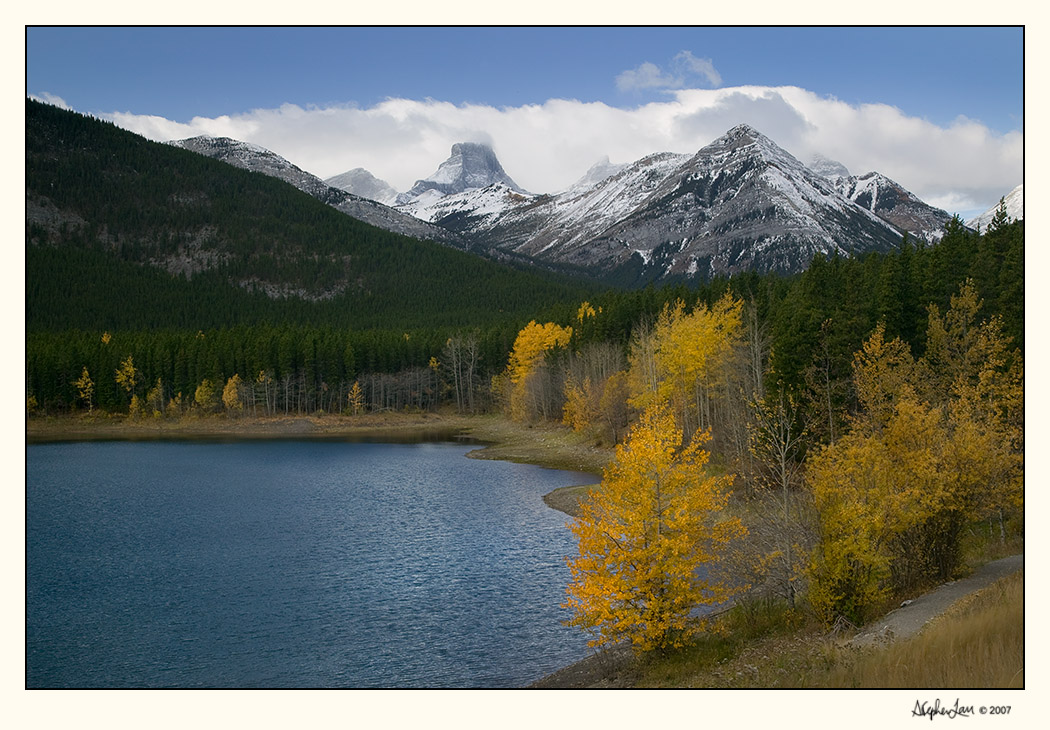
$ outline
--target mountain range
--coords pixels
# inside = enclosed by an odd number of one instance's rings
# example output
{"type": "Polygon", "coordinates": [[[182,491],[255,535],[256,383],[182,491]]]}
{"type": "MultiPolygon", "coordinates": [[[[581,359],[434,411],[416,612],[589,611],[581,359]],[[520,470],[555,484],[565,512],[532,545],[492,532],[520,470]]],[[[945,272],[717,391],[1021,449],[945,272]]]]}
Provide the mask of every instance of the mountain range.
{"type": "Polygon", "coordinates": [[[409,191],[394,195],[393,188],[361,167],[323,181],[354,197],[392,204],[395,210],[430,225],[427,237],[486,257],[587,274],[626,285],[726,275],[742,271],[794,273],[805,269],[815,254],[862,255],[870,251],[885,252],[898,245],[904,233],[931,243],[939,238],[950,215],[925,203],[894,181],[875,171],[856,177],[836,161],[819,157],[806,166],[753,127],[741,124],[692,155],[660,152],[627,164],[613,164],[605,157],[568,189],[552,194],[532,194],[518,186],[503,168],[491,147],[478,143],[458,143],[434,173],[417,181],[409,191]]]}
{"type": "MultiPolygon", "coordinates": [[[[545,269],[624,286],[640,286],[650,282],[705,280],[744,271],[794,273],[804,270],[817,254],[855,257],[897,249],[903,233],[934,241],[949,218],[877,171],[855,177],[841,164],[823,157],[804,164],[753,127],[740,124],[693,154],[655,153],[631,163],[614,164],[604,157],[566,190],[537,195],[516,184],[488,145],[458,142],[437,170],[400,194],[361,168],[323,181],[263,147],[227,138],[197,137],[155,146],[189,152],[286,183],[346,217],[385,231],[524,267],[545,269]],[[365,197],[364,193],[395,203],[391,206],[365,197]]],[[[204,182],[219,169],[190,164],[190,157],[162,158],[173,188],[162,194],[162,180],[137,166],[121,166],[120,160],[153,149],[138,135],[92,132],[118,153],[108,163],[87,149],[68,149],[68,137],[47,138],[52,126],[88,127],[99,122],[51,120],[39,104],[27,101],[27,225],[38,226],[50,238],[88,231],[96,242],[123,252],[124,259],[153,264],[172,274],[189,277],[222,269],[243,288],[277,298],[331,299],[374,287],[379,271],[369,275],[370,286],[355,278],[334,227],[326,216],[324,235],[306,233],[306,215],[295,232],[280,222],[280,210],[260,208],[258,201],[276,194],[276,188],[244,198],[245,183],[233,179],[204,182]],[[64,155],[78,166],[77,179],[96,180],[91,186],[76,188],[70,178],[52,178],[45,185],[65,189],[66,203],[34,177],[65,174],[51,162],[64,155]],[[121,235],[99,206],[120,210],[121,226],[171,218],[192,220],[121,235]],[[236,232],[222,233],[225,222],[213,220],[220,208],[239,215],[236,232]],[[98,184],[105,179],[121,183],[106,201],[98,184]],[[325,241],[325,253],[310,252],[307,237],[325,241]],[[172,208],[136,213],[130,208],[157,206],[162,199],[172,208]],[[240,232],[279,225],[279,235],[240,232]],[[42,131],[30,123],[46,119],[42,131]],[[140,192],[154,197],[138,202],[140,192]],[[81,201],[87,195],[94,212],[81,201]]],[[[1019,199],[1023,218],[1023,186],[1010,200],[1019,199]]]]}

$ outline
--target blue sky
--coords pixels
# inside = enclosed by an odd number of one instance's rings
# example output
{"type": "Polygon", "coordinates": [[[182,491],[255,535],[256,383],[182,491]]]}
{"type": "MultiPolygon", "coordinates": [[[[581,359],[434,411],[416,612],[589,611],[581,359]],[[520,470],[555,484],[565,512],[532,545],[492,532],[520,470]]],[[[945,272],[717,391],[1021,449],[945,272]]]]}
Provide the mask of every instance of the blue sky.
{"type": "Polygon", "coordinates": [[[1023,107],[1023,31],[1019,28],[203,28],[29,28],[28,33],[27,91],[55,93],[79,110],[95,112],[129,111],[187,121],[194,116],[214,116],[291,103],[302,106],[353,103],[369,106],[388,97],[482,103],[499,106],[541,103],[552,98],[603,101],[611,106],[630,107],[658,97],[660,93],[618,89],[616,76],[643,63],[667,63],[680,49],[711,60],[724,85],[798,86],[852,103],[881,102],[944,125],[962,114],[1002,132],[1021,128],[1023,107]]]}
{"type": "MultiPolygon", "coordinates": [[[[874,140],[868,152],[858,128],[891,130],[903,142],[901,159],[879,172],[913,177],[898,183],[948,208],[979,207],[1021,182],[1023,135],[1024,35],[1018,28],[70,28],[27,28],[26,93],[112,120],[153,138],[225,133],[264,145],[323,178],[360,165],[402,189],[433,171],[456,139],[471,135],[492,143],[512,178],[540,193],[570,183],[601,155],[617,158],[657,151],[662,138],[637,131],[640,124],[683,126],[682,105],[689,98],[694,122],[702,106],[710,123],[692,124],[693,136],[664,135],[668,151],[696,151],[735,121],[711,107],[739,109],[737,114],[800,157],[816,150],[842,161],[859,175],[891,153],[892,140],[874,140]],[[922,145],[908,129],[910,123],[922,123],[931,137],[953,130],[957,140],[984,136],[977,159],[1012,157],[1013,172],[999,170],[983,186],[977,179],[951,190],[906,161],[922,145]],[[544,131],[570,117],[598,134],[577,134],[574,150],[551,155],[566,166],[548,163],[546,172],[530,169],[526,146],[544,144],[544,131]],[[896,118],[881,122],[841,117],[839,131],[815,121],[814,104],[828,111],[837,102],[862,115],[869,109],[895,109],[896,118]],[[372,128],[350,112],[378,114],[381,108],[394,122],[372,128]],[[797,87],[809,93],[806,101],[752,90],[797,87]],[[405,152],[387,151],[392,123],[405,133],[405,152]],[[611,131],[620,123],[646,141],[632,145],[611,131]],[[523,115],[545,116],[529,127],[536,140],[527,142],[523,115]],[[328,153],[307,150],[304,135],[330,147],[328,153]],[[730,89],[750,89],[746,105],[738,93],[727,101],[730,89]],[[331,126],[321,127],[316,114],[328,109],[331,126]],[[391,112],[385,100],[412,101],[391,112]],[[291,118],[297,114],[310,122],[296,129],[291,118]],[[579,102],[573,107],[551,104],[551,99],[579,102]],[[425,129],[405,121],[426,118],[425,129]],[[814,129],[803,136],[799,119],[814,129]],[[844,133],[845,124],[854,127],[852,140],[844,133]],[[785,104],[793,114],[774,112],[785,104]],[[831,150],[816,149],[822,139],[831,150]],[[333,144],[346,154],[331,154],[333,144]]],[[[960,178],[955,168],[944,179],[960,178]]]]}

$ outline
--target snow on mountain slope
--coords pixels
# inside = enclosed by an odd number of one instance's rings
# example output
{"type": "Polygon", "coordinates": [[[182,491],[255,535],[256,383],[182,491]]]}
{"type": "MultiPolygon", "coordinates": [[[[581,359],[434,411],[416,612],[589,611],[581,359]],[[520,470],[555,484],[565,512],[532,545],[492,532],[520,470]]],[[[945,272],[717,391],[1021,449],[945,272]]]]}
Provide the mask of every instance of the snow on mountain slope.
{"type": "Polygon", "coordinates": [[[857,253],[888,250],[901,240],[899,230],[840,194],[831,182],[816,174],[770,140],[747,125],[739,125],[694,155],[659,153],[626,165],[612,166],[604,159],[569,189],[555,195],[523,195],[503,183],[447,194],[434,188],[422,189],[414,200],[398,208],[453,231],[470,242],[471,250],[586,270],[620,280],[636,282],[672,277],[708,276],[746,270],[794,272],[806,268],[815,253],[857,253]]]}
{"type": "Polygon", "coordinates": [[[631,265],[643,279],[683,276],[726,274],[747,270],[792,272],[804,269],[815,253],[853,253],[870,250],[888,250],[901,235],[890,225],[841,196],[828,181],[815,174],[779,146],[747,125],[739,125],[674,168],[631,213],[586,244],[574,264],[612,259],[620,267],[631,265]]]}
{"type": "Polygon", "coordinates": [[[938,240],[943,236],[944,225],[952,218],[946,211],[930,206],[889,178],[877,172],[870,172],[861,176],[838,176],[831,179],[841,194],[898,228],[930,242],[938,240]]]}
{"type": "MultiPolygon", "coordinates": [[[[1011,220],[1024,220],[1024,187],[1023,183],[1016,187],[1007,195],[1003,199],[1006,207],[1006,211],[1011,220]]],[[[985,231],[988,225],[994,217],[999,203],[969,221],[965,225],[975,230],[985,231]]]]}
{"type": "Polygon", "coordinates": [[[629,163],[615,164],[611,163],[608,156],[605,156],[591,167],[584,175],[561,193],[581,193],[619,172],[629,166],[629,163]]]}

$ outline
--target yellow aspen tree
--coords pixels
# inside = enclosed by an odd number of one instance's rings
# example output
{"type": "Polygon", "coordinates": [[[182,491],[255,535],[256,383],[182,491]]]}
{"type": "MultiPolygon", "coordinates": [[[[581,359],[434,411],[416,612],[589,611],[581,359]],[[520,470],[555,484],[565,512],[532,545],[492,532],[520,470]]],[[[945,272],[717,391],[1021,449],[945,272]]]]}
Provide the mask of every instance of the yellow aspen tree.
{"type": "Polygon", "coordinates": [[[136,388],[141,381],[141,374],[139,370],[135,368],[132,356],[128,355],[126,359],[121,362],[120,366],[115,373],[115,377],[117,384],[124,388],[131,397],[129,409],[130,416],[136,416],[140,414],[142,407],[138,395],[134,392],[136,388]]]}
{"type": "Polygon", "coordinates": [[[229,378],[223,389],[222,396],[222,401],[228,412],[237,412],[241,411],[243,407],[241,400],[242,381],[237,373],[229,378]]]}
{"type": "Polygon", "coordinates": [[[731,362],[740,352],[739,344],[743,334],[742,301],[726,294],[711,309],[699,304],[688,314],[682,299],[666,305],[652,330],[641,329],[632,343],[631,376],[633,395],[630,404],[641,411],[658,402],[672,408],[687,437],[711,425],[711,402],[720,386],[724,385],[731,362]]]}
{"type": "Polygon", "coordinates": [[[944,470],[944,454],[947,443],[943,413],[908,396],[898,400],[892,413],[877,432],[854,429],[811,459],[807,477],[817,511],[820,539],[811,567],[810,602],[827,624],[842,616],[857,624],[864,621],[872,609],[895,588],[914,586],[928,574],[929,558],[924,532],[931,516],[940,514],[945,507],[951,475],[944,470]]]}
{"type": "Polygon", "coordinates": [[[602,482],[581,505],[581,516],[569,526],[578,540],[578,555],[567,560],[572,576],[565,605],[574,615],[568,622],[592,634],[591,647],[627,641],[639,652],[678,646],[703,627],[703,621],[691,615],[696,607],[724,602],[735,592],[712,568],[728,543],[746,532],[739,520],[721,514],[728,500],[732,476],[712,477],[706,473],[707,452],[701,449],[702,437],[681,448],[682,433],[668,409],[658,408],[644,412],[625,443],[617,447],[615,459],[605,471],[602,482]]]}
{"type": "Polygon", "coordinates": [[[530,385],[529,380],[542,366],[546,353],[557,347],[564,347],[569,344],[574,330],[570,327],[563,327],[550,322],[541,325],[531,320],[517,335],[508,363],[506,374],[510,382],[510,408],[512,420],[521,421],[529,420],[536,408],[530,407],[530,385]]]}
{"type": "Polygon", "coordinates": [[[73,383],[77,390],[79,399],[87,405],[89,413],[93,412],[94,383],[90,376],[88,369],[84,366],[81,376],[73,383]]]}
{"type": "Polygon", "coordinates": [[[116,370],[115,375],[116,382],[130,394],[132,394],[134,390],[141,381],[141,377],[140,373],[134,366],[133,358],[130,354],[125,360],[121,362],[120,367],[116,370]]]}
{"type": "Polygon", "coordinates": [[[916,365],[908,346],[898,338],[886,340],[884,323],[879,323],[873,333],[853,357],[853,380],[863,412],[862,420],[854,420],[854,426],[862,426],[871,431],[880,431],[893,415],[896,404],[903,398],[915,398],[916,365]]]}
{"type": "Polygon", "coordinates": [[[151,411],[153,416],[158,418],[162,416],[165,410],[164,393],[164,387],[161,378],[158,378],[154,386],[147,392],[146,399],[146,405],[151,411]]]}
{"type": "Polygon", "coordinates": [[[577,432],[583,432],[591,426],[594,418],[594,410],[590,401],[591,381],[586,377],[582,385],[574,378],[570,376],[566,380],[564,388],[565,402],[563,408],[563,423],[577,432]]]}

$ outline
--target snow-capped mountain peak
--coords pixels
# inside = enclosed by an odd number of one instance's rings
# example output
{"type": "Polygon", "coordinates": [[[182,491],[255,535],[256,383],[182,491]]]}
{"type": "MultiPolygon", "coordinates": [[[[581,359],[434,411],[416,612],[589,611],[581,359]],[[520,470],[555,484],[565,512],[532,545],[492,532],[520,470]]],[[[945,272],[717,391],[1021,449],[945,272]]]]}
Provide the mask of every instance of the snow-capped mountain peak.
{"type": "Polygon", "coordinates": [[[411,189],[397,197],[397,204],[401,205],[409,203],[432,191],[439,193],[444,196],[482,188],[498,183],[506,186],[515,192],[526,194],[506,173],[491,147],[480,143],[457,143],[452,146],[450,157],[440,164],[437,170],[427,178],[417,181],[411,189]]]}

